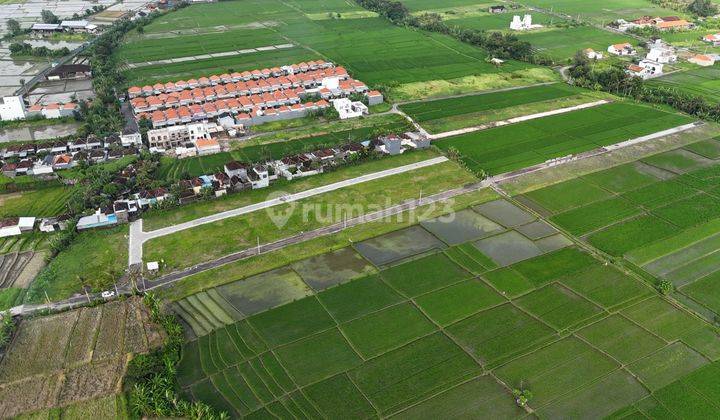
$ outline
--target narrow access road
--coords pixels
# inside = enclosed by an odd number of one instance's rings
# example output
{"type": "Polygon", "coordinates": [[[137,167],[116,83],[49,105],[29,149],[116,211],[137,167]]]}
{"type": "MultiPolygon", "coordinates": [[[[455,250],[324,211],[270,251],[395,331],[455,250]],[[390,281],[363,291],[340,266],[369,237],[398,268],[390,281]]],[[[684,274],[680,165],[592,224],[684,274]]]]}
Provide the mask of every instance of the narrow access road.
{"type": "Polygon", "coordinates": [[[143,232],[141,219],[131,224],[130,228],[129,251],[129,265],[142,264],[142,247],[145,241],[179,232],[195,227],[229,218],[234,217],[307,198],[362,183],[400,174],[410,171],[431,166],[448,161],[448,157],[440,156],[431,159],[376,172],[318,187],[292,194],[288,194],[261,202],[218,213],[148,232],[143,232]]]}

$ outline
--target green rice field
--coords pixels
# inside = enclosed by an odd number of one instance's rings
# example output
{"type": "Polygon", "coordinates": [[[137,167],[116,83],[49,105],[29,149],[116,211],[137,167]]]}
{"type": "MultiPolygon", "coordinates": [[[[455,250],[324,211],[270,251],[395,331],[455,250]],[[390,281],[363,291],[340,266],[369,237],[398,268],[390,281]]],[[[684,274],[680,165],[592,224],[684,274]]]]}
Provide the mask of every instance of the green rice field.
{"type": "Polygon", "coordinates": [[[473,208],[458,221],[436,221],[417,226],[357,244],[338,252],[211,289],[172,304],[190,332],[179,368],[179,380],[185,394],[235,416],[358,417],[423,417],[431,413],[455,416],[517,417],[524,413],[515,404],[509,388],[522,387],[533,392],[530,408],[549,417],[603,417],[621,410],[630,410],[696,369],[713,366],[719,339],[711,325],[660,297],[643,282],[573,246],[565,247],[503,265],[479,248],[477,241],[511,232],[525,232],[530,240],[543,235],[535,215],[507,201],[495,200],[473,208]],[[483,227],[468,233],[459,228],[472,223],[483,227]],[[324,271],[321,261],[332,261],[337,268],[324,271]],[[398,249],[397,244],[414,243],[412,248],[398,249]],[[243,313],[250,306],[264,309],[243,313]],[[385,258],[383,251],[396,254],[385,258]]]}
{"type": "Polygon", "coordinates": [[[684,70],[660,78],[652,79],[651,84],[670,88],[692,95],[702,97],[712,103],[716,103],[720,102],[720,69],[716,66],[711,67],[695,68],[684,70]]]}
{"type": "Polygon", "coordinates": [[[624,259],[653,278],[670,281],[676,289],[679,297],[688,300],[707,313],[720,314],[720,290],[717,286],[720,273],[720,199],[717,179],[720,173],[720,157],[716,151],[720,144],[717,139],[709,139],[613,168],[583,176],[524,194],[524,200],[559,226],[605,252],[624,259]]]}
{"type": "Polygon", "coordinates": [[[445,99],[409,103],[401,105],[400,109],[431,133],[436,133],[464,128],[490,122],[571,106],[596,100],[584,90],[563,84],[550,84],[496,92],[445,99]]]}
{"type": "Polygon", "coordinates": [[[64,214],[67,210],[66,204],[70,196],[72,189],[67,187],[57,186],[59,187],[50,187],[41,189],[7,194],[0,194],[0,218],[25,216],[34,217],[49,217],[64,214]]]}
{"type": "Polygon", "coordinates": [[[492,175],[511,171],[543,162],[549,159],[560,157],[620,142],[691,122],[689,117],[642,105],[626,102],[616,102],[590,108],[480,131],[442,139],[434,143],[444,151],[454,147],[460,154],[463,161],[473,170],[483,170],[492,175]]]}
{"type": "Polygon", "coordinates": [[[420,81],[458,79],[466,76],[518,71],[532,66],[523,63],[508,62],[500,69],[485,61],[486,53],[480,49],[442,35],[418,32],[395,26],[382,18],[369,16],[358,6],[337,2],[348,13],[359,13],[359,18],[325,19],[316,11],[323,8],[316,2],[300,0],[290,3],[277,0],[237,0],[228,2],[191,6],[157,19],[145,29],[144,34],[131,34],[121,48],[117,56],[128,61],[138,62],[236,50],[276,44],[293,43],[299,47],[230,56],[212,59],[140,67],[126,71],[127,80],[134,84],[143,84],[155,80],[163,81],[208,75],[214,72],[240,71],[272,65],[279,65],[321,58],[346,66],[353,76],[371,85],[382,84],[389,86],[420,81]],[[305,13],[298,13],[298,9],[309,11],[305,13]]]}

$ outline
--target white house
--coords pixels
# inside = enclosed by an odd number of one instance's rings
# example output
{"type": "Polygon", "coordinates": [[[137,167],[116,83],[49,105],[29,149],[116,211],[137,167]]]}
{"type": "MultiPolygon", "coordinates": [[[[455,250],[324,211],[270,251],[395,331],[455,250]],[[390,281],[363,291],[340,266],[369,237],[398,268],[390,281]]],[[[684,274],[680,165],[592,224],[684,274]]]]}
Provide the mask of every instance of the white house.
{"type": "Polygon", "coordinates": [[[633,64],[629,66],[626,71],[629,74],[644,79],[648,79],[653,77],[657,77],[663,74],[663,65],[664,64],[649,60],[641,60],[638,65],[633,64]]]}
{"type": "Polygon", "coordinates": [[[20,235],[24,232],[29,231],[33,229],[35,222],[35,217],[11,217],[13,218],[0,219],[0,238],[4,237],[20,235]]]}
{"type": "Polygon", "coordinates": [[[673,63],[677,61],[677,56],[673,47],[670,46],[658,39],[655,42],[647,44],[650,50],[645,59],[664,64],[673,63]]]}
{"type": "Polygon", "coordinates": [[[140,133],[136,132],[129,132],[123,133],[120,137],[122,147],[138,146],[142,146],[142,138],[140,133]]]}
{"type": "Polygon", "coordinates": [[[26,110],[24,101],[22,96],[7,96],[2,98],[2,102],[0,104],[0,119],[6,121],[21,120],[26,118],[26,110]]]}
{"type": "Polygon", "coordinates": [[[622,43],[610,45],[607,49],[608,53],[620,56],[631,56],[636,54],[636,51],[633,46],[629,43],[622,43]]]}
{"type": "Polygon", "coordinates": [[[600,52],[598,52],[591,48],[586,48],[588,49],[583,50],[585,56],[589,59],[599,60],[603,58],[603,54],[600,52]]]}
{"type": "Polygon", "coordinates": [[[542,27],[542,25],[536,24],[532,24],[532,16],[529,14],[525,14],[521,20],[520,15],[514,15],[512,20],[510,24],[510,29],[517,31],[522,31],[540,28],[542,27]]]}
{"type": "Polygon", "coordinates": [[[354,102],[347,98],[340,98],[332,101],[334,107],[337,111],[341,120],[346,119],[359,117],[363,115],[367,115],[369,112],[367,106],[361,102],[358,101],[354,102]]]}

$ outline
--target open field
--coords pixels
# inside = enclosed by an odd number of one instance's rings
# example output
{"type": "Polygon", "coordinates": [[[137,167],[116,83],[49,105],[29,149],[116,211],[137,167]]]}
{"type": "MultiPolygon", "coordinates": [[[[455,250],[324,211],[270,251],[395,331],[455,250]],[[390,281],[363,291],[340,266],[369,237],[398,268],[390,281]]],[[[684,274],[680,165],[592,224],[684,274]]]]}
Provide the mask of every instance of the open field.
{"type": "Polygon", "coordinates": [[[164,259],[169,269],[191,266],[199,262],[211,260],[245,248],[255,246],[258,240],[263,244],[302,231],[306,231],[354,217],[371,209],[376,210],[388,207],[407,199],[419,196],[421,190],[427,195],[472,182],[475,178],[452,162],[448,161],[437,165],[347,187],[285,205],[277,206],[270,210],[251,213],[196,227],[144,242],[144,260],[151,261],[164,259]],[[284,225],[279,229],[271,215],[286,215],[284,225]]]}
{"type": "Polygon", "coordinates": [[[660,7],[646,0],[610,0],[599,3],[591,3],[575,0],[528,0],[525,4],[546,9],[551,9],[557,13],[562,13],[576,19],[585,20],[598,24],[605,24],[618,19],[633,20],[647,15],[654,16],[685,16],[677,11],[660,7]]]}
{"type": "Polygon", "coordinates": [[[0,194],[0,218],[21,216],[44,217],[56,216],[62,214],[66,211],[66,204],[72,189],[68,187],[57,186],[36,190],[5,194],[0,194]]]}
{"type": "Polygon", "coordinates": [[[507,172],[540,163],[552,158],[560,157],[631,139],[691,122],[689,117],[642,105],[626,102],[617,102],[562,114],[442,139],[434,143],[443,150],[454,148],[458,150],[463,161],[472,169],[485,171],[492,174],[507,172]]]}
{"type": "Polygon", "coordinates": [[[46,299],[44,291],[53,300],[66,298],[76,293],[81,293],[85,285],[97,291],[104,290],[108,287],[123,274],[127,266],[128,250],[128,227],[126,225],[108,229],[103,229],[81,232],[76,240],[66,249],[60,252],[40,273],[30,286],[30,290],[26,296],[27,303],[40,303],[46,299]]]}
{"type": "Polygon", "coordinates": [[[674,73],[664,77],[653,79],[650,84],[668,87],[685,93],[702,97],[712,103],[716,103],[720,102],[720,81],[717,80],[720,78],[720,68],[713,66],[714,67],[694,68],[674,73]]]}
{"type": "Polygon", "coordinates": [[[592,95],[587,91],[562,84],[552,84],[461,97],[455,98],[410,103],[399,106],[401,110],[410,116],[425,129],[432,133],[437,133],[475,126],[480,124],[557,109],[594,101],[598,99],[597,95],[592,95]]]}
{"type": "Polygon", "coordinates": [[[0,364],[0,405],[5,416],[14,416],[21,413],[58,407],[67,407],[66,415],[82,413],[86,409],[98,410],[93,415],[98,415],[103,407],[114,412],[123,412],[116,405],[115,396],[120,390],[120,384],[129,355],[147,352],[163,343],[164,334],[159,327],[150,322],[147,310],[138,297],[121,302],[115,302],[96,307],[73,310],[55,315],[35,318],[21,322],[17,333],[0,364]]]}
{"type": "Polygon", "coordinates": [[[395,26],[382,18],[369,16],[357,6],[351,5],[349,12],[362,12],[358,18],[318,19],[314,13],[297,13],[306,2],[300,1],[298,6],[278,1],[243,0],[218,4],[194,5],[158,19],[146,28],[144,35],[132,34],[121,49],[118,56],[140,61],[150,58],[169,58],[213,52],[238,50],[238,34],[245,48],[282,43],[294,43],[296,48],[267,51],[186,62],[146,66],[127,70],[126,75],[131,84],[144,84],[154,80],[168,81],[233,70],[239,71],[323,58],[345,66],[354,77],[372,86],[380,84],[391,87],[410,83],[443,80],[459,80],[464,77],[514,73],[533,66],[516,62],[507,62],[499,69],[485,61],[486,55],[482,50],[441,35],[409,30],[395,26]],[[200,42],[204,37],[211,37],[212,43],[200,42]],[[190,48],[199,42],[199,48],[190,48]],[[275,37],[282,38],[283,42],[278,42],[275,37]]]}
{"type": "MultiPolygon", "coordinates": [[[[572,58],[578,51],[589,48],[602,52],[607,50],[608,45],[626,42],[636,45],[638,41],[631,37],[610,32],[590,26],[580,26],[576,27],[556,27],[519,34],[519,39],[530,42],[540,55],[549,57],[562,65],[572,58]]],[[[535,18],[533,13],[533,23],[535,18]]]]}

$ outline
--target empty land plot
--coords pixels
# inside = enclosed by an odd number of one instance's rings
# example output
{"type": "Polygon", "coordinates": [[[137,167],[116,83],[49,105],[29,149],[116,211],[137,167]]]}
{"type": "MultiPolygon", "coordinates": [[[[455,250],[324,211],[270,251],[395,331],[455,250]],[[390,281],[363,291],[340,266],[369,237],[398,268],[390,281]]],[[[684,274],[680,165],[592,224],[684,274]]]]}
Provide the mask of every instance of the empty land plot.
{"type": "Polygon", "coordinates": [[[534,408],[544,406],[572,390],[580,388],[609,373],[619,367],[615,362],[579,339],[572,337],[568,337],[514,360],[494,371],[497,376],[511,387],[530,389],[533,393],[532,404],[534,408]]]}
{"type": "MultiPolygon", "coordinates": [[[[170,30],[203,32],[219,26],[212,44],[219,43],[218,49],[236,49],[237,43],[231,38],[232,31],[239,31],[248,41],[243,43],[255,47],[273,40],[262,26],[289,42],[303,47],[283,51],[285,63],[279,63],[275,51],[268,57],[259,59],[238,56],[225,58],[222,64],[213,61],[180,63],[169,66],[154,66],[130,70],[127,74],[129,81],[146,81],[164,70],[167,74],[180,75],[184,78],[211,71],[226,72],[230,69],[241,71],[263,66],[289,64],[310,59],[324,58],[346,66],[353,76],[369,84],[394,85],[422,81],[456,79],[467,76],[510,72],[533,67],[522,63],[508,62],[500,69],[485,61],[486,53],[482,50],[442,35],[414,31],[393,25],[383,18],[372,17],[362,9],[353,5],[348,13],[357,13],[359,18],[317,19],[328,13],[325,9],[320,15],[314,11],[308,14],[298,13],[297,6],[283,2],[236,1],[226,5],[209,5],[191,6],[177,16],[162,17],[153,22],[142,37],[133,36],[130,44],[141,46],[145,39],[154,37],[162,31],[166,37],[170,30]]],[[[189,55],[184,49],[176,54],[189,55]]],[[[132,54],[132,48],[128,48],[127,54],[132,54]]],[[[309,10],[319,10],[314,6],[309,10]]]]}
{"type": "MultiPolygon", "coordinates": [[[[215,259],[240,250],[255,247],[258,236],[263,244],[290,236],[295,233],[305,232],[357,216],[359,212],[372,211],[401,203],[407,199],[417,197],[421,191],[430,194],[456,187],[473,180],[472,176],[452,162],[444,162],[432,166],[357,184],[324,193],[295,202],[273,207],[276,212],[292,212],[284,227],[280,230],[269,212],[257,211],[201,225],[150,240],[143,244],[143,257],[149,261],[164,259],[169,269],[191,266],[200,262],[215,259]],[[303,211],[292,211],[296,206],[305,206],[303,211]],[[353,206],[338,206],[338,203],[354,203],[353,206]],[[357,205],[363,206],[359,211],[357,205]]],[[[402,258],[401,252],[420,252],[445,245],[417,225],[401,232],[409,232],[418,229],[424,233],[423,237],[411,242],[403,241],[401,237],[396,237],[397,242],[384,244],[389,248],[380,252],[377,260],[365,253],[363,245],[370,244],[369,248],[383,247],[382,239],[377,238],[357,245],[356,249],[373,263],[380,265],[393,261],[393,255],[402,258]]],[[[396,233],[385,237],[389,242],[393,236],[402,234],[396,233]]]]}
{"type": "Polygon", "coordinates": [[[344,282],[371,274],[375,271],[374,267],[351,247],[347,247],[342,249],[300,261],[291,265],[294,270],[302,277],[303,281],[313,288],[317,292],[344,282]]]}
{"type": "Polygon", "coordinates": [[[592,101],[592,97],[582,95],[586,91],[563,84],[534,86],[518,89],[445,99],[410,103],[401,105],[400,109],[411,117],[431,133],[437,133],[459,129],[494,121],[542,112],[592,101]]]}
{"type": "Polygon", "coordinates": [[[311,290],[294,271],[287,267],[277,269],[218,287],[218,292],[240,312],[245,315],[251,315],[302,298],[311,294],[311,290]]]}
{"type": "Polygon", "coordinates": [[[454,245],[485,237],[503,230],[503,227],[479,214],[471,209],[466,209],[448,215],[420,222],[423,227],[445,242],[450,245],[454,245]]]}
{"type": "Polygon", "coordinates": [[[412,256],[417,255],[436,249],[442,249],[446,247],[442,242],[420,226],[413,226],[408,228],[393,232],[360,242],[354,245],[356,250],[375,265],[380,266],[389,264],[412,256]]]}
{"type": "Polygon", "coordinates": [[[647,106],[622,102],[617,102],[506,126],[471,133],[443,139],[436,142],[439,147],[446,150],[453,146],[459,151],[464,162],[472,169],[483,170],[493,175],[518,169],[540,163],[550,159],[613,144],[691,122],[690,118],[679,114],[671,113],[647,106]]]}
{"type": "MultiPolygon", "coordinates": [[[[631,37],[617,34],[591,26],[561,27],[550,27],[546,29],[517,34],[519,39],[531,43],[540,55],[550,58],[558,63],[562,63],[571,58],[580,49],[591,48],[597,51],[605,51],[608,45],[627,42],[634,45],[638,42],[631,37]]],[[[537,14],[533,13],[533,24],[537,14]]]]}
{"type": "Polygon", "coordinates": [[[536,240],[544,238],[558,233],[557,229],[556,229],[547,223],[540,220],[538,220],[521,226],[516,227],[515,230],[531,240],[536,240]]]}
{"type": "Polygon", "coordinates": [[[503,199],[499,199],[478,205],[472,208],[493,221],[510,228],[520,225],[526,224],[535,220],[535,217],[531,214],[511,203],[503,199]]]}
{"type": "Polygon", "coordinates": [[[72,188],[64,187],[50,187],[39,190],[21,192],[0,196],[0,218],[29,216],[36,217],[47,217],[56,216],[64,213],[68,210],[66,205],[71,193],[72,188]]]}
{"type": "Polygon", "coordinates": [[[485,367],[495,365],[542,344],[554,337],[554,331],[549,327],[533,318],[510,304],[506,304],[479,313],[447,327],[446,331],[456,338],[462,345],[480,359],[485,367]]]}
{"type": "Polygon", "coordinates": [[[523,260],[541,255],[543,252],[535,243],[519,233],[512,231],[511,231],[477,241],[473,244],[481,251],[488,256],[500,266],[506,266],[523,260]]]}

